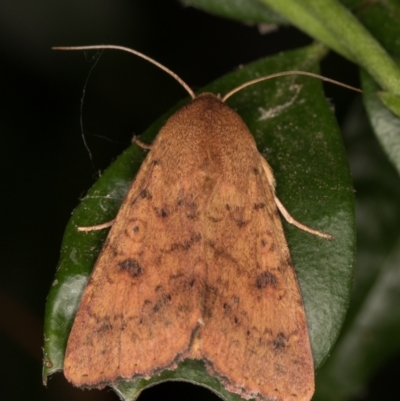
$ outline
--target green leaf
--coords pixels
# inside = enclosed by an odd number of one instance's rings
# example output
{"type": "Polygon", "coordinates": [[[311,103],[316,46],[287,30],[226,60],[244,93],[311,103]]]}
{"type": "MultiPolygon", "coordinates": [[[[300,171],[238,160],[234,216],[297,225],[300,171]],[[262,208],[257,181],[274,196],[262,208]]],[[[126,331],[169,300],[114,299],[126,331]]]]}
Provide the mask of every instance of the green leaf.
{"type": "Polygon", "coordinates": [[[378,95],[379,87],[366,72],[361,72],[361,79],[364,92],[363,96],[364,102],[371,124],[378,139],[385,153],[400,175],[400,118],[387,109],[378,95]]]}
{"type": "Polygon", "coordinates": [[[203,10],[215,15],[240,21],[244,23],[259,23],[287,25],[289,23],[283,17],[264,5],[258,0],[182,0],[183,3],[203,10]]]}
{"type": "Polygon", "coordinates": [[[230,393],[226,390],[216,378],[209,375],[202,361],[196,360],[186,360],[179,364],[177,369],[173,371],[165,370],[158,376],[156,376],[148,380],[139,380],[119,383],[114,389],[120,396],[123,400],[135,400],[143,390],[155,384],[166,381],[175,380],[184,381],[203,386],[214,392],[225,400],[232,401],[238,401],[242,400],[238,395],[230,393]]]}
{"type": "MultiPolygon", "coordinates": [[[[267,158],[275,173],[278,196],[293,216],[303,223],[333,235],[335,240],[328,241],[306,233],[284,222],[284,228],[304,299],[315,365],[316,369],[322,364],[337,337],[347,309],[352,281],[355,237],[352,185],[339,132],[329,104],[325,100],[319,80],[301,76],[290,76],[285,78],[272,80],[246,88],[228,100],[228,104],[242,116],[255,138],[260,152],[267,158]]],[[[144,157],[144,152],[134,144],[122,154],[92,188],[73,214],[65,232],[56,279],[50,291],[46,308],[44,377],[61,369],[68,336],[83,288],[106,236],[105,232],[78,233],[75,228],[110,221],[116,214],[126,191],[144,157]]],[[[321,55],[320,46],[311,46],[306,48],[258,61],[222,78],[208,86],[204,90],[223,94],[242,83],[254,78],[275,72],[295,69],[316,72],[321,55]]],[[[233,400],[239,398],[224,391],[216,379],[208,376],[201,362],[186,361],[174,372],[167,371],[149,380],[138,380],[119,384],[114,388],[125,399],[134,400],[145,387],[171,378],[190,381],[209,387],[226,399],[233,400]]],[[[140,138],[146,142],[151,142],[167,117],[163,116],[140,138]]]]}

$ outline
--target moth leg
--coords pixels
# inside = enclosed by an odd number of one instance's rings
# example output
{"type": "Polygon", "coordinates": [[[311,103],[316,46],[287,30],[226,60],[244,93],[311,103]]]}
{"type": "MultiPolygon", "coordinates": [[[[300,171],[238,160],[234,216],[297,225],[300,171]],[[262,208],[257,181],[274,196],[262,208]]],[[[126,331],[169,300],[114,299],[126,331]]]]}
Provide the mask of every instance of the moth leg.
{"type": "MultiPolygon", "coordinates": [[[[114,219],[108,222],[92,226],[82,227],[77,227],[78,232],[87,232],[100,230],[111,227],[114,223],[114,219]]],[[[144,149],[151,149],[151,145],[146,144],[138,139],[136,135],[134,135],[132,139],[132,142],[137,144],[139,146],[144,149]]]]}
{"type": "Polygon", "coordinates": [[[138,139],[138,138],[135,134],[132,139],[132,142],[137,144],[140,147],[144,149],[150,150],[152,147],[152,145],[147,144],[138,139]]]}
{"type": "Polygon", "coordinates": [[[272,169],[269,165],[265,158],[260,154],[261,163],[269,184],[272,188],[274,193],[275,193],[276,182],[274,177],[272,169]]]}
{"type": "Polygon", "coordinates": [[[108,222],[96,225],[83,227],[77,227],[77,230],[80,232],[87,232],[101,230],[112,226],[115,220],[114,218],[113,220],[112,220],[108,222]]]}
{"type": "Polygon", "coordinates": [[[333,239],[333,236],[330,235],[308,227],[294,219],[285,208],[275,194],[275,185],[276,185],[274,176],[271,168],[265,159],[261,155],[261,162],[269,184],[272,188],[274,193],[274,197],[275,203],[281,213],[288,223],[294,225],[300,229],[307,232],[320,237],[328,239],[333,239]]]}
{"type": "MultiPolygon", "coordinates": [[[[114,223],[114,219],[110,221],[105,223],[104,223],[92,226],[82,227],[77,227],[78,232],[87,232],[100,230],[111,227],[114,223]]],[[[139,146],[144,149],[151,149],[152,146],[144,143],[145,142],[140,141],[136,135],[134,135],[132,139],[132,142],[137,144],[139,146]]]]}
{"type": "Polygon", "coordinates": [[[277,206],[279,210],[287,222],[297,227],[302,230],[317,236],[328,239],[333,239],[333,236],[330,235],[308,227],[294,219],[285,208],[278,198],[274,194],[274,199],[277,206]]]}

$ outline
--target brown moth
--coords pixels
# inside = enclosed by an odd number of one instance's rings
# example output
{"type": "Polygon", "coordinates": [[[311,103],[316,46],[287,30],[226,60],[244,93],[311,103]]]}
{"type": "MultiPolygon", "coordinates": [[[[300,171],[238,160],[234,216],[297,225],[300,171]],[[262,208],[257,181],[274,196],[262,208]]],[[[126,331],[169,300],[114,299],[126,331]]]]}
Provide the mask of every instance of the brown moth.
{"type": "Polygon", "coordinates": [[[206,92],[197,97],[189,90],[193,100],[174,114],[161,129],[128,192],[116,217],[85,289],[68,341],[64,364],[64,375],[76,386],[100,388],[133,378],[149,378],[165,369],[175,369],[180,361],[189,358],[203,360],[209,372],[219,378],[226,389],[247,399],[290,401],[309,401],[314,393],[314,367],[302,298],[279,216],[278,208],[288,221],[313,234],[326,238],[330,236],[308,228],[293,220],[275,195],[275,182],[271,168],[259,152],[253,137],[240,116],[215,95],[206,92]]]}

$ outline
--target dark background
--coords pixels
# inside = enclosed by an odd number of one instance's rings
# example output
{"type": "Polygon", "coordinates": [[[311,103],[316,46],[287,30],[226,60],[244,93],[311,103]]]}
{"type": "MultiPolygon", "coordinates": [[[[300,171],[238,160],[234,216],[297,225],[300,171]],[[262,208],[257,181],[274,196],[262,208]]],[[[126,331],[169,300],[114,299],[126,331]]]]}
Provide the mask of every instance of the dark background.
{"type": "MultiPolygon", "coordinates": [[[[1,94],[0,121],[2,233],[0,295],[0,399],[5,400],[116,400],[117,396],[110,391],[84,391],[72,388],[60,373],[49,379],[47,389],[41,383],[42,329],[46,296],[56,269],[64,227],[80,198],[105,168],[129,145],[133,133],[140,134],[153,120],[186,95],[183,89],[166,74],[149,64],[125,53],[113,51],[105,51],[88,81],[82,116],[92,161],[83,143],[80,126],[80,103],[85,82],[92,65],[90,56],[80,52],[54,52],[49,49],[55,45],[117,44],[135,48],[163,63],[181,76],[192,88],[196,89],[243,64],[264,56],[311,43],[310,38],[293,28],[286,28],[264,35],[255,27],[211,16],[171,0],[85,0],[27,2],[5,0],[0,3],[0,84],[1,94]]],[[[193,399],[197,397],[214,397],[212,393],[189,384],[169,383],[144,392],[141,399],[193,399]]],[[[337,56],[331,54],[323,63],[323,74],[358,86],[356,68],[337,56]]],[[[346,109],[356,95],[331,86],[327,90],[334,103],[340,120],[344,118],[346,109]]],[[[369,399],[380,392],[379,379],[371,384],[369,399]]]]}

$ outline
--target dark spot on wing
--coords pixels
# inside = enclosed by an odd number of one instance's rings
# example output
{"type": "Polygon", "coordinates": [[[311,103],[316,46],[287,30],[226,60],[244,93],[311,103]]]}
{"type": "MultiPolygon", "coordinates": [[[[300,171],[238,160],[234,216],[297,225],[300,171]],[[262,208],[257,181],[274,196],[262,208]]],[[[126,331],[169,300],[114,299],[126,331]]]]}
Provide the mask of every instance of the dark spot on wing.
{"type": "Polygon", "coordinates": [[[185,213],[186,217],[190,219],[197,219],[199,216],[198,206],[197,203],[196,203],[191,200],[187,200],[180,198],[179,198],[176,203],[178,207],[183,207],[185,210],[181,213],[185,213]]]}
{"type": "Polygon", "coordinates": [[[161,209],[157,207],[154,207],[154,210],[158,217],[165,218],[169,216],[170,212],[167,207],[162,207],[161,209]]]}
{"type": "Polygon", "coordinates": [[[184,274],[183,273],[179,273],[177,274],[173,274],[169,276],[171,280],[179,279],[180,278],[184,277],[184,274]]]}
{"type": "Polygon", "coordinates": [[[290,256],[291,255],[287,255],[285,259],[283,261],[278,267],[279,271],[283,273],[288,269],[292,268],[292,262],[290,256]]]}
{"type": "Polygon", "coordinates": [[[140,193],[141,194],[139,194],[141,198],[150,200],[152,199],[152,195],[147,189],[143,189],[140,193]]]}
{"type": "Polygon", "coordinates": [[[190,249],[193,244],[200,242],[202,237],[200,233],[196,233],[191,235],[190,239],[178,243],[178,242],[172,244],[170,248],[170,249],[167,250],[167,252],[171,252],[179,250],[182,251],[186,251],[190,249]]]}
{"type": "Polygon", "coordinates": [[[112,245],[111,246],[110,244],[109,249],[112,253],[115,258],[119,253],[117,246],[114,244],[112,245]]]}
{"type": "Polygon", "coordinates": [[[167,294],[163,293],[157,301],[154,307],[153,308],[153,312],[156,313],[164,306],[171,301],[172,298],[170,294],[167,294]]]}
{"type": "Polygon", "coordinates": [[[199,214],[198,210],[198,206],[196,203],[192,202],[188,203],[187,202],[187,207],[188,211],[186,212],[186,216],[190,219],[194,219],[198,218],[199,214]]]}
{"type": "Polygon", "coordinates": [[[101,325],[98,327],[97,332],[99,333],[103,333],[112,329],[113,326],[112,325],[110,322],[110,320],[109,316],[105,316],[101,319],[99,319],[99,322],[101,322],[101,325]]]}
{"type": "Polygon", "coordinates": [[[207,245],[211,247],[213,249],[215,249],[215,242],[210,240],[207,240],[207,245]]]}
{"type": "Polygon", "coordinates": [[[126,222],[125,229],[125,233],[131,241],[138,242],[144,241],[143,240],[146,234],[146,230],[147,222],[138,217],[132,217],[126,222]]]}
{"type": "Polygon", "coordinates": [[[264,203],[256,203],[252,206],[254,206],[254,210],[259,210],[265,208],[266,204],[264,203]]]}
{"type": "Polygon", "coordinates": [[[288,340],[284,334],[285,333],[280,332],[276,337],[273,342],[273,348],[276,350],[281,350],[285,348],[286,348],[288,340]]]}
{"type": "Polygon", "coordinates": [[[240,227],[238,228],[240,228],[246,225],[248,223],[240,219],[235,219],[236,224],[240,227]]]}
{"type": "Polygon", "coordinates": [[[135,278],[143,274],[143,268],[142,268],[137,260],[130,258],[128,258],[118,264],[121,269],[122,270],[127,271],[131,276],[131,277],[135,278]]]}
{"type": "Polygon", "coordinates": [[[275,286],[276,286],[277,282],[276,276],[268,271],[264,271],[256,277],[256,287],[259,289],[263,289],[267,287],[268,285],[275,286]]]}
{"type": "Polygon", "coordinates": [[[224,247],[217,248],[215,245],[216,244],[212,241],[207,241],[206,244],[207,245],[214,251],[214,257],[218,259],[219,258],[221,258],[229,260],[235,265],[237,266],[238,265],[238,261],[229,253],[228,253],[224,247]]]}
{"type": "Polygon", "coordinates": [[[235,222],[239,227],[240,228],[248,224],[248,220],[247,222],[243,217],[245,214],[245,207],[235,206],[232,207],[230,204],[226,204],[225,207],[226,209],[229,213],[230,218],[235,221],[235,222]]]}

